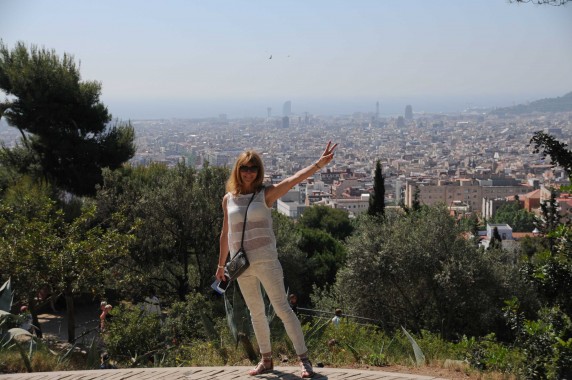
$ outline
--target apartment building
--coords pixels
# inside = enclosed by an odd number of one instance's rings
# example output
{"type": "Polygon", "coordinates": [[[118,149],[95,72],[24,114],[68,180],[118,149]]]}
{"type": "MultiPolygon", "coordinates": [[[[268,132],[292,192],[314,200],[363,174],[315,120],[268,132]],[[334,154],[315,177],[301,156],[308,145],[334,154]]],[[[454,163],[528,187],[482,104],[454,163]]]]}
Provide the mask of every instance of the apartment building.
{"type": "Polygon", "coordinates": [[[528,186],[520,184],[516,185],[506,185],[506,183],[497,183],[494,181],[486,181],[467,179],[452,181],[440,181],[436,184],[428,183],[407,182],[405,193],[405,202],[406,206],[411,207],[417,190],[419,191],[418,197],[421,204],[431,206],[442,203],[450,206],[459,201],[469,205],[471,210],[480,213],[483,209],[483,199],[493,199],[504,198],[510,196],[526,194],[532,189],[528,186]]]}
{"type": "Polygon", "coordinates": [[[337,209],[341,209],[347,211],[350,217],[354,217],[363,213],[367,212],[369,205],[369,194],[363,194],[359,197],[351,198],[338,198],[336,199],[326,198],[321,201],[315,203],[318,205],[321,205],[337,209]]]}

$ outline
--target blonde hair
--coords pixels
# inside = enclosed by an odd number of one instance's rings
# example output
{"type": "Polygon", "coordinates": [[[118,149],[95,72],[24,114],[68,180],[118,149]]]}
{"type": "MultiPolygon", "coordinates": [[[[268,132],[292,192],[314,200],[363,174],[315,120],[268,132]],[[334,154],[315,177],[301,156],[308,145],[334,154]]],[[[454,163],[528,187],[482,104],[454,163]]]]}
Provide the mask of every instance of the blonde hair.
{"type": "Polygon", "coordinates": [[[262,160],[258,153],[254,151],[248,150],[239,155],[236,160],[226,185],[226,191],[231,193],[234,195],[242,194],[243,186],[242,179],[240,175],[240,166],[248,164],[258,166],[258,170],[257,175],[253,183],[254,189],[257,189],[261,187],[264,179],[264,168],[262,160]]]}

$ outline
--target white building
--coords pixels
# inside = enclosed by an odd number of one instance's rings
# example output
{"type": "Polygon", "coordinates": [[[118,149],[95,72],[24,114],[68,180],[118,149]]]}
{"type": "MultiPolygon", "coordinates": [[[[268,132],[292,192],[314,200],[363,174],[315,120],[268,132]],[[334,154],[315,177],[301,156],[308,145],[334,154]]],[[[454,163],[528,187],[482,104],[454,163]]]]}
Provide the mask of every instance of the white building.
{"type": "Polygon", "coordinates": [[[363,194],[358,198],[352,198],[330,199],[325,199],[321,202],[317,202],[316,204],[320,204],[326,206],[337,209],[341,209],[347,211],[350,217],[354,217],[363,213],[367,212],[369,205],[369,194],[363,194]]]}
{"type": "Polygon", "coordinates": [[[518,241],[513,238],[513,233],[512,228],[507,224],[487,224],[486,235],[485,239],[481,240],[481,245],[486,249],[488,249],[491,240],[494,233],[494,229],[497,228],[502,241],[502,249],[505,249],[509,251],[515,252],[518,247],[518,241]]]}
{"type": "Polygon", "coordinates": [[[308,206],[302,203],[295,201],[284,201],[280,198],[277,202],[277,211],[282,214],[294,219],[299,218],[303,212],[308,206]]]}

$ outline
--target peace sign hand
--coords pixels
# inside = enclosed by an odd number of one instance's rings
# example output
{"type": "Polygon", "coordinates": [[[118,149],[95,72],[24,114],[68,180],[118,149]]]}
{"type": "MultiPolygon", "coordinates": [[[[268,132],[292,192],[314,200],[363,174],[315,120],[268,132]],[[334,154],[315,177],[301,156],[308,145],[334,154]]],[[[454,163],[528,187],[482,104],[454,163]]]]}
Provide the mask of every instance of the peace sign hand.
{"type": "Polygon", "coordinates": [[[337,143],[332,145],[332,141],[329,141],[324,151],[319,159],[316,163],[319,169],[320,168],[324,167],[326,165],[330,162],[331,162],[334,157],[334,152],[335,148],[339,145],[337,143]]]}

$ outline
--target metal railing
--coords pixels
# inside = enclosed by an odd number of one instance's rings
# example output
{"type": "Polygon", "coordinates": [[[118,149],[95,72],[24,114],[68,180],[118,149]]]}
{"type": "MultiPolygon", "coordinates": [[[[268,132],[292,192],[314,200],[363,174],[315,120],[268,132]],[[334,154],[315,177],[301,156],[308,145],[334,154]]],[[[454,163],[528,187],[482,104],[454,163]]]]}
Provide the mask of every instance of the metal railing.
{"type": "MultiPolygon", "coordinates": [[[[333,318],[335,314],[333,312],[315,309],[304,308],[298,307],[297,309],[300,316],[315,318],[324,319],[329,319],[333,318]]],[[[340,316],[344,321],[352,320],[356,323],[362,325],[374,325],[380,327],[384,327],[385,323],[380,320],[342,313],[340,316]]]]}

